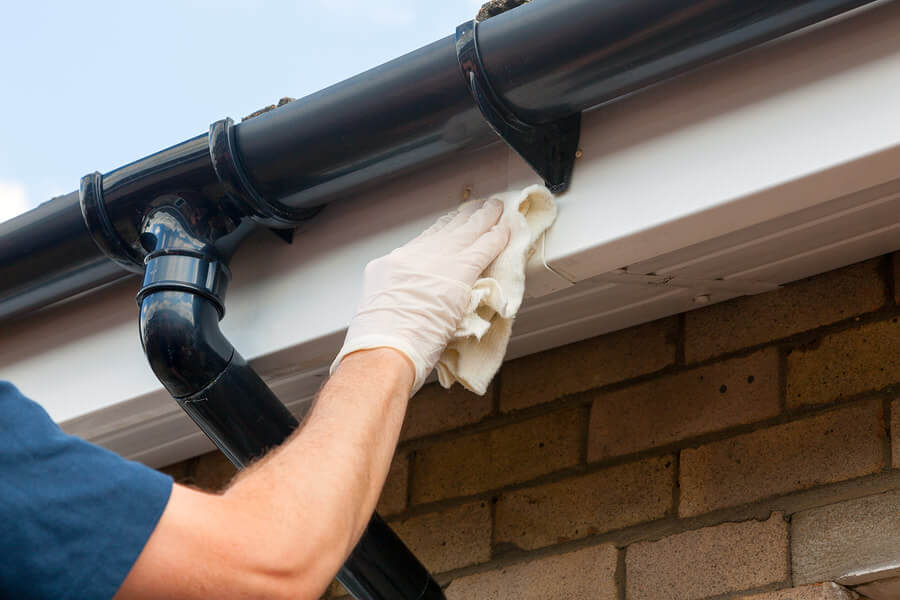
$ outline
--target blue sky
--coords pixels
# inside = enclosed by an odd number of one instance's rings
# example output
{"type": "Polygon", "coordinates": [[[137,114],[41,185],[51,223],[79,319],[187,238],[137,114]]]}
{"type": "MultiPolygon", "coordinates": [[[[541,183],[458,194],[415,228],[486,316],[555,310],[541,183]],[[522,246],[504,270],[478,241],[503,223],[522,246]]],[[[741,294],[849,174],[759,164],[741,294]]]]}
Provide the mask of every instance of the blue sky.
{"type": "Polygon", "coordinates": [[[454,32],[458,24],[473,17],[483,0],[269,0],[157,0],[151,3],[83,1],[9,2],[0,25],[0,69],[3,91],[0,95],[0,223],[53,196],[75,190],[82,175],[97,170],[104,172],[204,131],[210,123],[225,116],[239,118],[284,96],[304,96],[454,32]]]}

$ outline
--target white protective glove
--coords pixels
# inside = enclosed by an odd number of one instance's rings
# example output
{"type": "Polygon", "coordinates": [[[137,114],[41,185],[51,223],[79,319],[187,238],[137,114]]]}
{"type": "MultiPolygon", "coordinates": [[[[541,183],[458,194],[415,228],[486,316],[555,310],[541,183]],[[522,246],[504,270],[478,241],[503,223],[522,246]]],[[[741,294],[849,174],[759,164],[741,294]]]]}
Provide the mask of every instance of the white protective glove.
{"type": "Polygon", "coordinates": [[[490,200],[483,205],[470,203],[442,217],[421,235],[387,255],[372,261],[365,268],[362,302],[350,323],[344,344],[331,366],[331,374],[335,371],[343,357],[355,351],[380,347],[391,347],[406,355],[415,368],[415,381],[411,394],[415,393],[424,383],[469,307],[473,284],[508,243],[509,227],[497,223],[503,210],[502,202],[490,200]]]}

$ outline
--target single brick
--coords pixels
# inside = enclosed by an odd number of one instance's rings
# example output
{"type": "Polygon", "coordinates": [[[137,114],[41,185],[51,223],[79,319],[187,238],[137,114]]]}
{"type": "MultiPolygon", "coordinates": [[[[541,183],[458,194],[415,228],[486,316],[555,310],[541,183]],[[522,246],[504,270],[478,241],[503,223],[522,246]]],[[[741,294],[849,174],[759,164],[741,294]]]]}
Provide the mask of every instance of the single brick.
{"type": "Polygon", "coordinates": [[[672,490],[674,483],[674,459],[670,457],[655,457],[643,461],[614,466],[598,472],[557,482],[506,493],[500,497],[495,510],[495,543],[500,544],[513,544],[520,548],[532,549],[597,534],[664,517],[672,510],[672,490]]]}
{"type": "Polygon", "coordinates": [[[641,542],[629,546],[626,553],[627,595],[628,600],[691,600],[745,590],[785,581],[788,577],[788,529],[781,513],[774,513],[766,522],[754,521],[728,523],[682,533],[651,542],[641,542]]]}
{"type": "Polygon", "coordinates": [[[237,473],[236,467],[219,451],[213,451],[197,458],[193,468],[192,477],[193,484],[201,489],[209,491],[221,491],[227,486],[237,473]]]}
{"type": "Polygon", "coordinates": [[[884,305],[886,296],[885,286],[881,276],[879,259],[873,259],[790,284],[778,290],[762,294],[747,296],[686,313],[685,330],[685,351],[688,362],[698,361],[709,357],[781,338],[878,309],[884,305]]]}
{"type": "Polygon", "coordinates": [[[553,471],[573,466],[578,463],[581,451],[585,415],[583,410],[575,408],[544,415],[520,422],[450,440],[443,440],[415,453],[413,461],[412,500],[417,504],[446,498],[473,494],[534,478],[553,471]]]}
{"type": "Polygon", "coordinates": [[[787,404],[792,407],[824,403],[870,390],[875,390],[900,381],[900,321],[895,318],[830,335],[791,352],[787,358],[787,404]]]}
{"type": "Polygon", "coordinates": [[[485,562],[490,559],[491,543],[491,521],[490,508],[486,502],[474,502],[435,513],[431,513],[392,523],[393,529],[427,568],[434,572],[442,572],[466,566],[485,562]]]}
{"type": "Polygon", "coordinates": [[[617,591],[615,579],[618,552],[612,543],[512,565],[496,570],[455,579],[446,590],[448,600],[541,600],[554,599],[577,600],[617,600],[617,591]]]}
{"type": "Polygon", "coordinates": [[[409,477],[409,455],[398,453],[392,461],[376,510],[383,515],[395,514],[403,511],[407,505],[407,485],[409,477]]]}
{"type": "Polygon", "coordinates": [[[681,498],[679,512],[682,516],[695,515],[720,508],[751,502],[768,497],[871,474],[880,471],[884,462],[884,428],[880,401],[870,401],[801,420],[776,426],[682,451],[680,471],[680,486],[681,498]]]}
{"type": "Polygon", "coordinates": [[[893,468],[900,468],[900,399],[892,401],[891,408],[891,424],[890,426],[892,434],[892,464],[893,468]]]}
{"type": "Polygon", "coordinates": [[[517,359],[503,365],[500,403],[501,411],[506,412],[550,401],[563,395],[586,390],[624,380],[661,369],[674,363],[677,337],[677,323],[675,319],[665,319],[586,340],[517,359]]]}
{"type": "Polygon", "coordinates": [[[448,390],[435,383],[423,387],[410,401],[400,438],[404,440],[415,438],[453,429],[480,421],[492,412],[494,389],[492,384],[483,396],[472,393],[457,385],[448,390]]]}
{"type": "Polygon", "coordinates": [[[661,377],[616,391],[598,394],[592,405],[589,434],[588,461],[595,461],[667,444],[697,435],[765,419],[776,415],[780,412],[779,389],[779,359],[776,349],[772,348],[746,357],[734,359],[671,375],[661,377]]]}
{"type": "Polygon", "coordinates": [[[900,490],[842,502],[797,513],[792,517],[792,558],[794,581],[799,584],[837,579],[854,571],[878,570],[896,563],[900,544],[900,490]]]}
{"type": "Polygon", "coordinates": [[[822,583],[765,593],[741,596],[736,600],[856,600],[859,595],[831,582],[822,583]]]}

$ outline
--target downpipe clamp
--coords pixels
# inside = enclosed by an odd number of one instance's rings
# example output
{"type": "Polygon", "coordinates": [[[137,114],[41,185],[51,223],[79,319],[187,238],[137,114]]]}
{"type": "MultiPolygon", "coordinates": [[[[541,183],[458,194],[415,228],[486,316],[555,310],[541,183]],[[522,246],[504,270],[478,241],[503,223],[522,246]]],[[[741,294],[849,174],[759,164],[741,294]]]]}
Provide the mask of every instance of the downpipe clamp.
{"type": "Polygon", "coordinates": [[[224,298],[231,275],[230,269],[224,262],[199,252],[161,249],[148,255],[142,286],[136,297],[139,308],[147,296],[160,291],[180,291],[205,297],[215,306],[221,320],[225,314],[224,298]]]}
{"type": "Polygon", "coordinates": [[[234,122],[230,117],[211,123],[209,131],[209,148],[212,165],[225,193],[235,202],[251,209],[254,220],[269,227],[276,228],[284,228],[293,227],[313,217],[320,211],[322,207],[304,208],[292,208],[273,200],[267,200],[256,190],[243,166],[237,146],[234,122]]]}

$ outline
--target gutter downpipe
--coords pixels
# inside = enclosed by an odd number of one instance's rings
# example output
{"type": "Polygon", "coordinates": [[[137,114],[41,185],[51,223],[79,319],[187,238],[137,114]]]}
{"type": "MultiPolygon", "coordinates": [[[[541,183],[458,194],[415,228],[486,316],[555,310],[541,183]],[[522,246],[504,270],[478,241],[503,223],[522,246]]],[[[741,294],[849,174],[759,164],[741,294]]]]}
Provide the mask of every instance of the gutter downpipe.
{"type": "MultiPolygon", "coordinates": [[[[545,124],[592,108],[702,65],[871,2],[867,0],[717,0],[535,0],[479,24],[478,36],[485,74],[497,96],[523,121],[545,124]]],[[[319,206],[396,175],[497,142],[497,137],[481,115],[460,73],[454,39],[451,35],[357,76],[235,126],[233,135],[242,175],[268,212],[291,214],[298,209],[319,206]]],[[[77,193],[56,198],[0,226],[0,321],[92,289],[142,270],[141,262],[118,266],[92,242],[79,217],[77,193]]],[[[114,228],[140,256],[133,206],[150,203],[156,195],[178,189],[179,174],[156,172],[150,182],[140,168],[189,145],[207,146],[203,135],[103,175],[102,190],[114,228]]],[[[195,168],[213,172],[207,156],[199,156],[195,168]]],[[[269,226],[290,227],[289,222],[261,218],[269,226]]]]}

